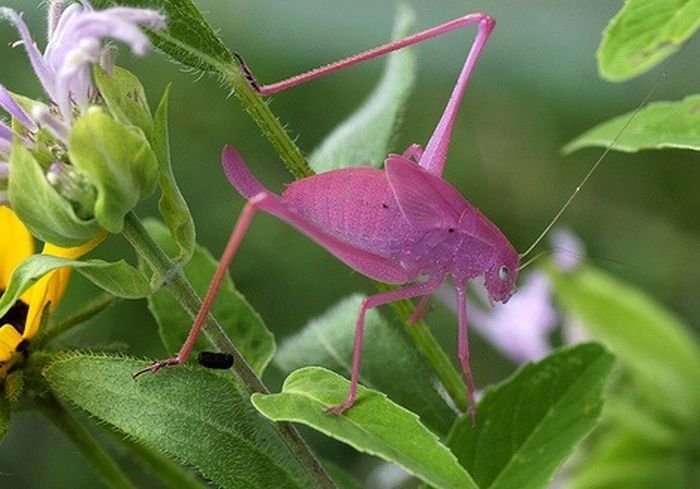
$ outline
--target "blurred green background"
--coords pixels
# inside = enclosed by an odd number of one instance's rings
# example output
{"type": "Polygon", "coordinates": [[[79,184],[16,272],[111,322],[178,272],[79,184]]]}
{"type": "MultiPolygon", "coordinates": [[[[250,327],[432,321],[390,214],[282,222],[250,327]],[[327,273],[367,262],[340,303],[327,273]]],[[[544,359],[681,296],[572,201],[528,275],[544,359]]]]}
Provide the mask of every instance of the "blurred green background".
{"type": "MultiPolygon", "coordinates": [[[[601,150],[585,150],[564,158],[559,148],[586,129],[636,107],[664,73],[652,100],[677,100],[697,91],[700,74],[700,39],[692,39],[683,50],[649,74],[623,84],[611,84],[598,79],[594,56],[602,30],[623,2],[562,0],[406,2],[416,11],[416,29],[426,28],[479,9],[497,19],[497,26],[471,82],[455,130],[445,177],[501,228],[519,250],[525,249],[562,205],[601,150]]],[[[697,328],[700,320],[697,286],[700,282],[699,155],[689,151],[658,151],[627,155],[613,152],[561,221],[584,239],[591,262],[641,287],[697,328]]],[[[264,184],[278,191],[292,178],[240,105],[215,78],[196,76],[170,63],[159,52],[141,60],[124,52],[118,61],[141,77],[153,107],[168,82],[173,81],[171,100],[171,132],[174,170],[196,220],[199,241],[219,255],[244,200],[225,182],[218,162],[223,144],[235,145],[264,184]]],[[[198,0],[198,4],[229,47],[241,53],[260,81],[268,83],[387,41],[396,12],[395,2],[306,0],[293,2],[198,0]]],[[[266,215],[256,219],[233,267],[236,285],[259,311],[279,341],[353,291],[372,291],[369,282],[289,227],[266,215]]],[[[39,416],[20,412],[0,448],[0,487],[55,488],[90,488],[101,484],[67,440],[39,416]]],[[[307,153],[371,91],[384,65],[376,61],[273,97],[272,108],[307,153]]],[[[398,153],[412,142],[426,143],[439,117],[474,36],[473,28],[417,47],[418,81],[393,148],[398,153]]],[[[151,358],[165,356],[144,301],[122,302],[64,339],[68,345],[128,345],[128,353],[151,358]]],[[[22,49],[7,46],[19,36],[6,22],[0,25],[1,82],[14,92],[43,97],[22,49]]],[[[476,338],[473,348],[473,366],[478,387],[501,379],[516,367],[476,338]]],[[[3,1],[5,5],[22,11],[41,47],[45,33],[45,7],[25,0],[3,1]]],[[[455,319],[439,307],[428,320],[451,353],[454,349],[455,319]]],[[[61,309],[65,312],[98,292],[77,276],[61,309]]],[[[353,451],[312,435],[312,439],[327,457],[348,463],[353,451]]],[[[97,252],[104,257],[133,256],[125,242],[114,235],[97,252]]],[[[282,376],[272,367],[266,379],[273,390],[278,388],[282,376]]],[[[138,211],[142,216],[155,214],[154,199],[138,211]]],[[[354,457],[363,472],[370,469],[366,458],[354,457]]],[[[146,475],[143,487],[153,487],[146,475]]]]}

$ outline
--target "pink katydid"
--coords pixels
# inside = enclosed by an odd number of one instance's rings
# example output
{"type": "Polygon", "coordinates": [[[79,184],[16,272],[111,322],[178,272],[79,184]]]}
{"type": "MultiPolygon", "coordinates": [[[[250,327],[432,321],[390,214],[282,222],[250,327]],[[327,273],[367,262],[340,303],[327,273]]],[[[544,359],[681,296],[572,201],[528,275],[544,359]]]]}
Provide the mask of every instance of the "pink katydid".
{"type": "Polygon", "coordinates": [[[244,73],[256,90],[266,96],[362,62],[472,24],[478,24],[477,34],[446,107],[425,149],[414,143],[401,155],[389,155],[382,170],[365,167],[355,167],[331,171],[294,181],[279,197],[262,186],[249,171],[240,155],[231,146],[224,147],[221,162],[231,183],[248,201],[237,221],[190,333],[177,356],[157,362],[135,373],[156,372],[161,368],[186,362],[227,270],[256,211],[263,210],[283,220],[308,236],[358,272],[384,283],[403,285],[400,289],[370,295],[362,303],[356,324],[350,388],[345,402],[328,410],[339,415],[354,404],[358,385],[365,314],[368,309],[400,300],[422,297],[412,320],[421,314],[427,297],[451,277],[455,285],[458,314],[458,356],[467,384],[470,414],[475,417],[473,397],[474,387],[469,362],[466,285],[469,280],[483,276],[490,300],[505,303],[515,291],[514,285],[520,266],[520,259],[531,252],[563,212],[606,154],[606,150],[552,221],[525,253],[519,255],[501,231],[471,204],[451,185],[441,178],[456,114],[472,71],[495,25],[495,21],[485,13],[474,13],[274,84],[259,86],[246,65],[241,62],[244,73]]]}
{"type": "Polygon", "coordinates": [[[371,295],[363,303],[357,320],[351,382],[347,400],[331,410],[339,415],[355,402],[359,373],[365,312],[370,308],[411,297],[427,297],[451,275],[456,286],[459,309],[459,357],[467,382],[471,411],[473,415],[473,382],[469,365],[466,314],[466,282],[483,275],[491,300],[505,302],[513,292],[519,264],[519,255],[498,228],[463,198],[455,188],[441,178],[455,116],[472,71],[495,25],[495,21],[485,14],[475,13],[272,85],[258,86],[247,67],[243,65],[246,75],[261,95],[266,96],[347,67],[472,24],[478,24],[477,35],[445,110],[424,152],[420,145],[411,145],[403,155],[389,155],[384,170],[360,167],[332,171],[299,180],[291,184],[281,196],[274,195],[255,180],[236,151],[229,146],[223,150],[222,161],[229,180],[248,201],[236,225],[189,336],[176,357],[160,361],[137,373],[154,372],[165,366],[181,364],[187,360],[222,279],[256,210],[261,209],[282,219],[309,236],[351,267],[370,278],[390,284],[410,284],[397,290],[371,295]],[[426,280],[415,283],[426,275],[426,280]]]}

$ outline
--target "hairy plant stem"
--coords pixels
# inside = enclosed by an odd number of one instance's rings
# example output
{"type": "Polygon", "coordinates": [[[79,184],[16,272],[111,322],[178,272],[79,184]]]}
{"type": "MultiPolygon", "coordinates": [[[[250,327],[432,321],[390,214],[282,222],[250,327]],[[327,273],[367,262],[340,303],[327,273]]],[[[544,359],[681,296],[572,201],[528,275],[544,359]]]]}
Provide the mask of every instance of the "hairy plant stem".
{"type": "MultiPolygon", "coordinates": [[[[264,135],[276,150],[288,169],[297,180],[314,174],[304,157],[301,151],[287,133],[262,97],[253,89],[240,69],[230,73],[229,77],[234,92],[246,111],[261,129],[264,135]]],[[[414,309],[413,304],[407,300],[391,304],[395,314],[405,327],[406,331],[435,373],[455,405],[462,411],[466,411],[468,406],[466,389],[464,380],[433,335],[424,321],[419,321],[414,324],[408,322],[414,309]]],[[[376,287],[380,290],[389,290],[389,286],[375,281],[376,287]]]]}
{"type": "Polygon", "coordinates": [[[74,443],[91,466],[108,486],[117,489],[135,489],[136,487],[129,479],[113,459],[93,437],[87,429],[50,393],[39,398],[35,404],[39,411],[49,419],[74,443]]]}
{"type": "Polygon", "coordinates": [[[312,176],[314,173],[299,148],[289,136],[280,122],[263,99],[252,87],[240,70],[235,67],[230,73],[229,79],[235,95],[248,113],[253,119],[284,162],[287,168],[296,179],[312,176]]]}
{"type": "MultiPolygon", "coordinates": [[[[135,214],[132,212],[126,215],[123,235],[153,272],[155,277],[164,277],[164,285],[189,315],[194,319],[201,306],[201,300],[183,273],[151,237],[135,214]]],[[[203,326],[205,335],[211,344],[219,351],[233,355],[234,361],[232,371],[249,394],[258,393],[269,394],[268,390],[261,380],[242,356],[215,318],[210,313],[203,326]]],[[[273,423],[290,452],[306,470],[318,489],[329,489],[337,487],[315,457],[297,430],[290,422],[273,423]]]]}

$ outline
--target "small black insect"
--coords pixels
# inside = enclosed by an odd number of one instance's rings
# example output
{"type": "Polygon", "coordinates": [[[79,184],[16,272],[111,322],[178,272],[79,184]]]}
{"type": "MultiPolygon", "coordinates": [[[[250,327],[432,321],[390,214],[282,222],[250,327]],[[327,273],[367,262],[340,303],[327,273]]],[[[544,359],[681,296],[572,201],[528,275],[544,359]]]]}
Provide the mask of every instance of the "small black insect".
{"type": "Polygon", "coordinates": [[[203,351],[199,353],[197,360],[201,366],[212,369],[228,369],[232,367],[234,363],[234,359],[233,354],[216,352],[203,351]]]}

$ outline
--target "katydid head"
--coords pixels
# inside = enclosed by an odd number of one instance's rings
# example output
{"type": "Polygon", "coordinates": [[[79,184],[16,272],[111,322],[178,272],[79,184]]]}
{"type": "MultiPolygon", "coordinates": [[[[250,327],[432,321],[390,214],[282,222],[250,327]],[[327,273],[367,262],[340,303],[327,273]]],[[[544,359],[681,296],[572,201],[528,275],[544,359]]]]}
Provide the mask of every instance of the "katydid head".
{"type": "Polygon", "coordinates": [[[492,301],[506,303],[515,291],[515,281],[517,277],[519,269],[519,255],[510,243],[504,238],[502,243],[497,246],[491,265],[484,274],[485,286],[492,301]]]}

